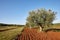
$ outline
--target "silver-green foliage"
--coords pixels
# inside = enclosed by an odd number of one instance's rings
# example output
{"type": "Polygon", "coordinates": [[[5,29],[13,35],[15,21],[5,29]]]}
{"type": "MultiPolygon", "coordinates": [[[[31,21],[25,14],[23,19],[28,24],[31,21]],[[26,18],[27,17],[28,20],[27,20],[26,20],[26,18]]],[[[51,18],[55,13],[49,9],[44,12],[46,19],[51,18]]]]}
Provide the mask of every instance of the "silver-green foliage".
{"type": "Polygon", "coordinates": [[[50,26],[55,18],[55,16],[56,12],[53,11],[49,9],[50,10],[43,9],[40,9],[36,10],[29,12],[29,16],[27,18],[27,23],[30,24],[28,25],[32,27],[37,26],[41,26],[43,29],[43,27],[47,27],[50,26]]]}

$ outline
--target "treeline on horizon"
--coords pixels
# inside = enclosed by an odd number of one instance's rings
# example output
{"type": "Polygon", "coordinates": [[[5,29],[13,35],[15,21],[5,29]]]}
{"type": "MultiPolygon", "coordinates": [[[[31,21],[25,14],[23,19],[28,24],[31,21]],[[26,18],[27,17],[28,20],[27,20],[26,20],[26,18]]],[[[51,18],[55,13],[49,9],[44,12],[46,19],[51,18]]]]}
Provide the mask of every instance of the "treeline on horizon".
{"type": "Polygon", "coordinates": [[[0,26],[21,26],[19,27],[25,26],[23,25],[11,24],[0,23],[0,26]]]}
{"type": "MultiPolygon", "coordinates": [[[[25,26],[23,25],[11,24],[0,23],[0,26],[25,26]]],[[[54,23],[56,24],[52,24],[55,25],[60,25],[60,23],[54,23]]]]}

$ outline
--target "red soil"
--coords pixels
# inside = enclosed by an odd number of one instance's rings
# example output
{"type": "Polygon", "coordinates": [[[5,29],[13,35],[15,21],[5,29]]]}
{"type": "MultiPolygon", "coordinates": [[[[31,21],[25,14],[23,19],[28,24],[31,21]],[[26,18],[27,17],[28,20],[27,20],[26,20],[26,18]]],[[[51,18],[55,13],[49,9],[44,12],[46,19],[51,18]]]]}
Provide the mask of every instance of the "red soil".
{"type": "Polygon", "coordinates": [[[37,32],[37,30],[35,29],[25,28],[21,35],[18,35],[18,36],[17,40],[60,40],[60,32],[46,32],[48,33],[44,32],[37,32]]]}

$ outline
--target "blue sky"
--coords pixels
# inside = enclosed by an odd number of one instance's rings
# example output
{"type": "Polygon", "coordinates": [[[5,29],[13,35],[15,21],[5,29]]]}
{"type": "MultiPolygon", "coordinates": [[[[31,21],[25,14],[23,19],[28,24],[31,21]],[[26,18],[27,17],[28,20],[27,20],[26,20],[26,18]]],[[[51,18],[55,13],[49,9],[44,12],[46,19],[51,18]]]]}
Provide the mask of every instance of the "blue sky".
{"type": "Polygon", "coordinates": [[[60,0],[0,0],[0,23],[14,24],[25,24],[26,23],[26,19],[28,15],[29,11],[42,8],[49,9],[53,10],[53,11],[57,12],[56,17],[56,18],[53,23],[60,23],[60,0]]]}

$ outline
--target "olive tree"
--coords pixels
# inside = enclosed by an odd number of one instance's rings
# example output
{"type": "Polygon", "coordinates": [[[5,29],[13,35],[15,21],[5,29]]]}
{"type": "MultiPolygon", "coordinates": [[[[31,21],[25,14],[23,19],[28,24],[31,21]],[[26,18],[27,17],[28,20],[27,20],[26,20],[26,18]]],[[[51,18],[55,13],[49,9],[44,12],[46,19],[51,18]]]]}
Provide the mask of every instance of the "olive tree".
{"type": "Polygon", "coordinates": [[[53,11],[49,9],[50,10],[43,9],[39,9],[37,10],[36,10],[29,12],[29,16],[27,18],[27,22],[30,27],[30,28],[35,26],[39,26],[41,30],[42,29],[46,27],[49,27],[52,23],[55,18],[55,16],[56,12],[53,11]]]}

